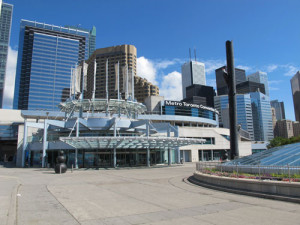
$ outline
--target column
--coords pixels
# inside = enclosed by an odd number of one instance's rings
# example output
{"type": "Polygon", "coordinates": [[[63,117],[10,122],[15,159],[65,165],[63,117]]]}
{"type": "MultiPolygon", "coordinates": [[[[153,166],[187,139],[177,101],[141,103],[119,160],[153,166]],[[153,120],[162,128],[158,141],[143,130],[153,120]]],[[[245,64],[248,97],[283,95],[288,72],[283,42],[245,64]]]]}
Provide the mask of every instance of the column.
{"type": "Polygon", "coordinates": [[[116,147],[114,147],[113,152],[113,167],[116,168],[116,147]]]}
{"type": "MultiPolygon", "coordinates": [[[[79,120],[77,117],[76,124],[76,137],[79,137],[79,133],[80,127],[79,120]]],[[[76,147],[75,152],[75,168],[78,169],[78,150],[76,147]]]]}
{"type": "Polygon", "coordinates": [[[168,148],[168,164],[170,167],[171,163],[171,150],[172,149],[168,148]]]}
{"type": "Polygon", "coordinates": [[[21,164],[24,169],[25,165],[25,156],[27,145],[27,138],[28,130],[27,123],[27,119],[25,119],[24,122],[24,126],[23,141],[22,151],[22,155],[21,159],[22,157],[21,163],[23,164],[21,164]]]}
{"type": "Polygon", "coordinates": [[[147,163],[147,167],[150,167],[150,150],[148,146],[147,150],[147,154],[146,159],[147,163]]]}
{"type": "Polygon", "coordinates": [[[201,161],[204,161],[204,153],[202,148],[201,153],[201,161]]]}
{"type": "Polygon", "coordinates": [[[43,140],[43,146],[42,161],[42,168],[45,168],[46,167],[45,162],[46,164],[45,160],[47,147],[48,147],[47,144],[48,146],[47,138],[47,134],[48,124],[46,118],[44,121],[44,125],[43,140]]]}
{"type": "Polygon", "coordinates": [[[213,151],[212,149],[211,151],[211,156],[212,162],[214,160],[213,151]]]}

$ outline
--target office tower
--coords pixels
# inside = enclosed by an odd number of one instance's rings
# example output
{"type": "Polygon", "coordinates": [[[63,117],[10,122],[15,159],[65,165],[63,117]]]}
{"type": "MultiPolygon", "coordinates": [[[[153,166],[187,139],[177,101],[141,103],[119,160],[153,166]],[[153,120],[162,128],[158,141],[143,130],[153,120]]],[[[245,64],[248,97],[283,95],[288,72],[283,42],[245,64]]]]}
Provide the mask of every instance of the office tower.
{"type": "Polygon", "coordinates": [[[272,106],[275,110],[276,119],[278,120],[282,120],[286,119],[285,117],[285,113],[284,102],[278,102],[278,100],[273,100],[269,103],[271,104],[271,108],[272,106]]]}
{"type": "Polygon", "coordinates": [[[92,55],[87,61],[88,65],[87,88],[88,92],[86,98],[92,98],[92,92],[94,85],[94,64],[96,60],[96,73],[95,98],[106,98],[106,82],[108,86],[108,99],[118,99],[117,80],[117,76],[119,76],[119,90],[123,99],[125,96],[123,86],[124,70],[128,68],[128,74],[129,76],[133,74],[136,75],[136,59],[137,51],[134,45],[119,45],[117,46],[108,47],[104,48],[96,49],[92,55]],[[108,80],[106,81],[106,71],[107,69],[108,80]],[[105,65],[108,64],[108,67],[105,65]]]}
{"type": "Polygon", "coordinates": [[[272,119],[272,115],[269,97],[259,92],[251,92],[250,94],[252,110],[253,120],[254,136],[254,140],[257,141],[268,141],[274,138],[273,132],[272,119]]]}
{"type": "Polygon", "coordinates": [[[194,85],[188,86],[186,89],[186,98],[183,99],[183,101],[196,104],[201,104],[205,106],[214,107],[214,100],[215,92],[213,88],[213,87],[203,85],[195,84],[194,85]]]}
{"type": "Polygon", "coordinates": [[[269,95],[269,91],[268,78],[267,73],[259,71],[258,71],[255,73],[251,74],[247,76],[247,80],[259,83],[264,84],[265,89],[265,93],[268,97],[269,95]]]}
{"type": "Polygon", "coordinates": [[[294,108],[296,121],[300,121],[300,71],[298,71],[292,78],[290,81],[291,83],[292,92],[293,96],[294,108]]]}
{"type": "Polygon", "coordinates": [[[272,119],[272,124],[274,135],[275,133],[275,129],[274,131],[276,124],[277,121],[276,116],[276,112],[275,108],[271,107],[272,119]]]}
{"type": "Polygon", "coordinates": [[[71,68],[76,66],[80,62],[85,59],[88,52],[88,43],[89,33],[87,32],[41,23],[24,20],[21,20],[19,41],[18,60],[15,85],[14,102],[14,109],[41,110],[58,110],[58,105],[62,99],[67,98],[69,95],[71,72],[71,68]]]}
{"type": "MultiPolygon", "coordinates": [[[[228,87],[226,82],[225,81],[223,74],[223,70],[226,69],[226,66],[224,66],[215,70],[216,77],[217,95],[228,95],[228,87]]],[[[235,68],[235,72],[236,84],[237,85],[241,83],[246,81],[246,77],[245,70],[241,69],[235,68]]]]}
{"type": "Polygon", "coordinates": [[[83,28],[81,28],[77,26],[66,25],[65,27],[68,28],[81,31],[89,32],[89,42],[88,46],[89,46],[88,50],[88,54],[86,55],[86,59],[87,59],[92,55],[96,48],[96,28],[94,25],[91,30],[83,28]]]}
{"type": "Polygon", "coordinates": [[[275,129],[274,136],[277,137],[289,138],[294,136],[293,127],[293,121],[289,120],[278,120],[276,123],[275,129]]]}
{"type": "Polygon", "coordinates": [[[300,122],[296,121],[293,121],[293,132],[295,137],[296,137],[300,136],[300,122]]]}
{"type": "MultiPolygon", "coordinates": [[[[144,102],[144,99],[148,96],[154,95],[155,96],[159,95],[159,91],[158,87],[152,84],[145,79],[136,76],[136,65],[137,51],[134,45],[121,45],[117,46],[109,47],[106,48],[96,49],[92,55],[87,62],[89,66],[88,68],[87,87],[87,98],[92,98],[92,93],[94,82],[94,61],[96,60],[97,69],[96,70],[96,83],[95,98],[106,98],[106,62],[108,65],[107,71],[108,77],[108,99],[118,99],[117,80],[117,75],[119,75],[119,91],[122,99],[126,99],[125,93],[126,91],[124,85],[126,83],[124,79],[128,76],[130,81],[133,73],[134,79],[134,94],[135,98],[140,102],[144,102]],[[119,71],[116,69],[119,68],[119,71]]],[[[131,82],[129,81],[129,87],[131,82]]]]}
{"type": "Polygon", "coordinates": [[[264,84],[259,83],[251,81],[246,81],[241,83],[240,83],[236,85],[236,90],[237,94],[247,94],[251,92],[255,92],[258,91],[264,94],[265,94],[265,89],[264,84]]]}
{"type": "Polygon", "coordinates": [[[0,108],[2,108],[3,104],[3,96],[4,84],[6,73],[6,68],[8,53],[10,34],[12,21],[13,5],[5,3],[1,1],[0,4],[0,108]]]}
{"type": "MultiPolygon", "coordinates": [[[[248,131],[248,132],[250,136],[251,140],[254,140],[254,134],[253,123],[252,110],[250,94],[238,94],[236,95],[237,107],[237,123],[242,126],[240,127],[244,130],[248,131]]],[[[219,116],[219,120],[220,126],[222,126],[226,128],[229,128],[229,106],[228,97],[227,95],[224,95],[220,96],[215,96],[214,99],[215,108],[220,112],[219,116]]]]}
{"type": "Polygon", "coordinates": [[[154,85],[150,82],[145,79],[138,76],[135,76],[134,79],[134,86],[135,92],[134,90],[135,95],[135,99],[139,102],[144,103],[144,102],[147,97],[154,96],[159,96],[159,90],[158,86],[154,85]]]}
{"type": "Polygon", "coordinates": [[[192,84],[206,85],[205,70],[205,66],[203,63],[195,61],[191,61],[184,63],[181,68],[182,74],[182,87],[183,99],[186,98],[186,88],[189,86],[194,85],[192,84]]]}

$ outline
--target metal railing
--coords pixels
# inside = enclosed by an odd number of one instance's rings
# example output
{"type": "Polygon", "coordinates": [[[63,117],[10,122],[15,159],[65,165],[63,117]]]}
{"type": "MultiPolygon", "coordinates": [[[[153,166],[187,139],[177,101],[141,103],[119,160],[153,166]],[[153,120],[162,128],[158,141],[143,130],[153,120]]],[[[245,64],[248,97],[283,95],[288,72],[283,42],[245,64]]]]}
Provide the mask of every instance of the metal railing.
{"type": "Polygon", "coordinates": [[[202,173],[214,175],[227,177],[246,178],[251,179],[270,180],[287,181],[292,182],[290,181],[300,182],[300,166],[291,166],[287,164],[286,166],[272,165],[268,166],[264,165],[227,165],[223,163],[219,162],[197,162],[196,165],[196,170],[202,173]]]}

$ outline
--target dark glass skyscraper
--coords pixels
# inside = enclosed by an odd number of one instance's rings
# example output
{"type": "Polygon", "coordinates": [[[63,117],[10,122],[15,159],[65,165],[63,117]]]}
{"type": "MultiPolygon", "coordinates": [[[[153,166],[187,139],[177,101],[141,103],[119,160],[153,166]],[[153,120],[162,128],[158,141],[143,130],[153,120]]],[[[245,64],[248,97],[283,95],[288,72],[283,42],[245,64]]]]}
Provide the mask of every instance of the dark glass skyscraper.
{"type": "Polygon", "coordinates": [[[6,67],[7,62],[8,50],[10,35],[11,25],[12,21],[13,5],[5,3],[0,3],[0,53],[0,108],[2,108],[3,102],[3,94],[5,77],[6,67]]]}
{"type": "Polygon", "coordinates": [[[293,77],[290,81],[291,83],[292,92],[293,96],[294,108],[296,121],[300,121],[300,71],[298,71],[293,77]]]}
{"type": "MultiPolygon", "coordinates": [[[[228,95],[228,89],[227,85],[223,76],[223,69],[227,68],[224,66],[215,70],[216,76],[217,94],[218,95],[228,95]]],[[[246,81],[246,77],[245,70],[241,69],[235,68],[236,85],[237,85],[241,83],[246,81]]]]}
{"type": "Polygon", "coordinates": [[[86,58],[88,54],[89,33],[88,32],[41,23],[24,20],[21,20],[19,43],[18,60],[15,85],[14,102],[14,109],[43,110],[58,110],[58,104],[69,95],[71,72],[71,68],[86,58]]]}

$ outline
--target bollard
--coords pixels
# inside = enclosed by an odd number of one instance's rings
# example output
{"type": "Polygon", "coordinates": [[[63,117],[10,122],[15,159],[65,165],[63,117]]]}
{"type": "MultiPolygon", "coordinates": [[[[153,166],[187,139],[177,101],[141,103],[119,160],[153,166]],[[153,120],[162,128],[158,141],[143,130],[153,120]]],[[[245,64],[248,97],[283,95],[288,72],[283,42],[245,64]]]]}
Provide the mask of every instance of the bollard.
{"type": "Polygon", "coordinates": [[[73,172],[73,165],[72,163],[71,172],[72,174],[73,172]]]}
{"type": "Polygon", "coordinates": [[[61,165],[59,168],[59,172],[61,175],[61,165]]]}

